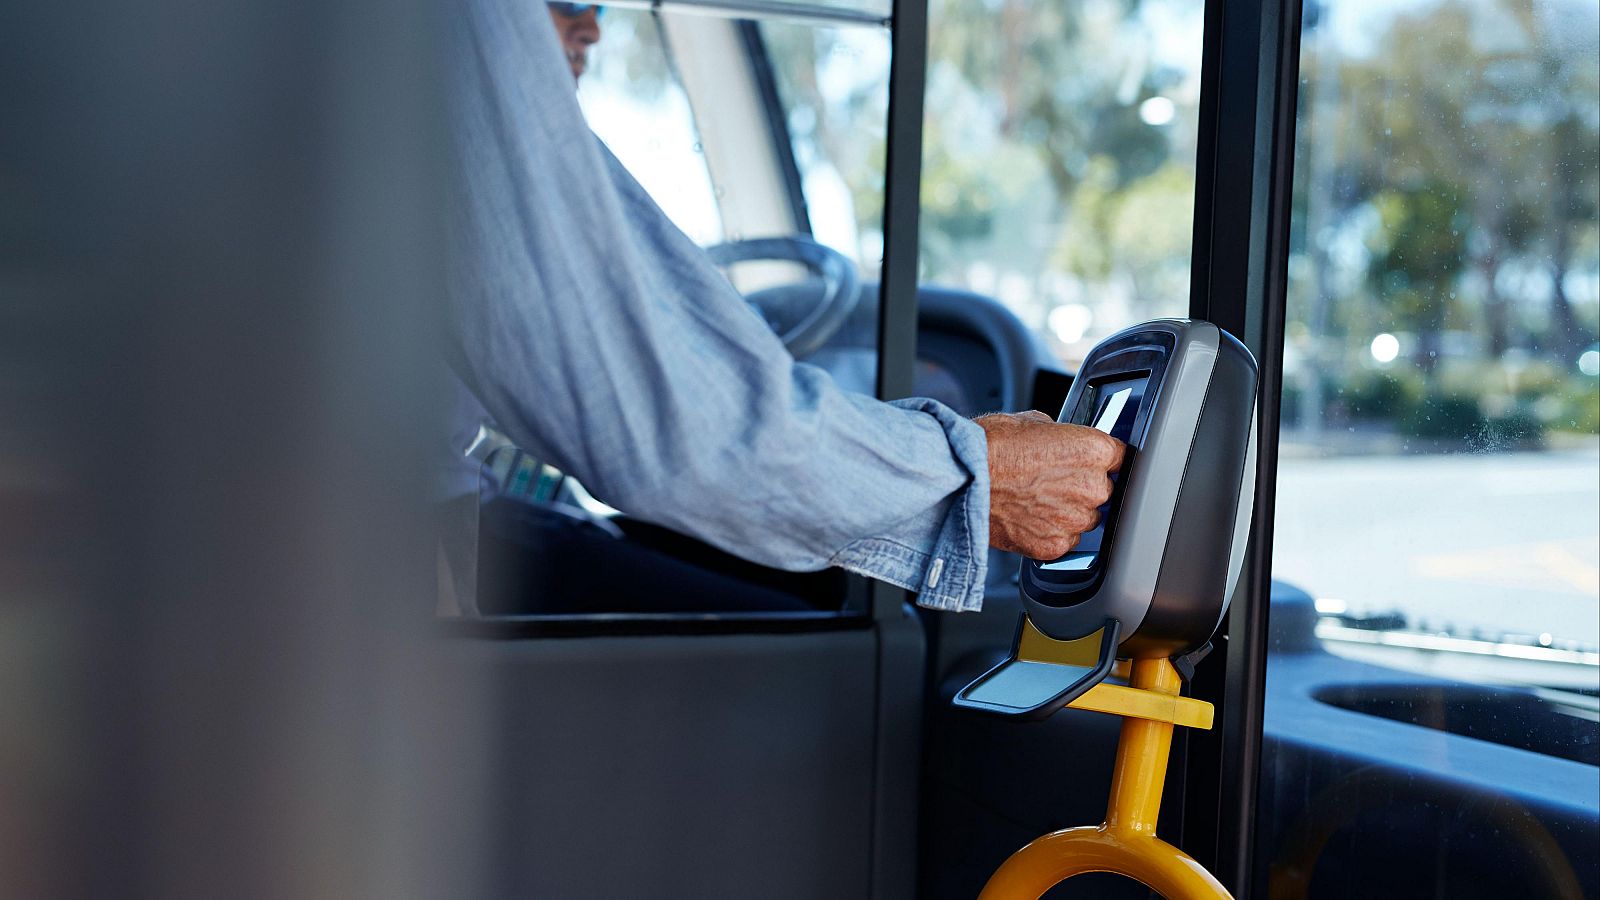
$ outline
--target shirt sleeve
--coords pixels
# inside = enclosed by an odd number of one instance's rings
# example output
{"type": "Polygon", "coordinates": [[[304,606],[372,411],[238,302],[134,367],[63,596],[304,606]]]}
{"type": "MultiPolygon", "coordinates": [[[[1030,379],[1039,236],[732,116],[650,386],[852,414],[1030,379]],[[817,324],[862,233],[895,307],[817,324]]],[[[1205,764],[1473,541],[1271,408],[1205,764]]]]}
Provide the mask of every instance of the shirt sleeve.
{"type": "Polygon", "coordinates": [[[922,605],[957,611],[981,606],[987,564],[988,494],[986,442],[980,427],[930,399],[884,403],[839,389],[824,370],[796,362],[698,247],[676,228],[586,126],[543,4],[506,0],[462,0],[452,22],[451,91],[453,174],[449,349],[452,365],[498,423],[518,443],[579,478],[592,493],[612,506],[765,565],[798,571],[837,566],[916,591],[922,605]]]}

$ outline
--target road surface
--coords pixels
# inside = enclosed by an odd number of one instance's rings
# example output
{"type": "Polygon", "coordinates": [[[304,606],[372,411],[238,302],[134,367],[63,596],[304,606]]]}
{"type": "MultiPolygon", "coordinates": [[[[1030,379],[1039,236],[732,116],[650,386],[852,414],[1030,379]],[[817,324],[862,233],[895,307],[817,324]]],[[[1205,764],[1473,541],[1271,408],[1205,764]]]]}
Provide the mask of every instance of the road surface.
{"type": "Polygon", "coordinates": [[[1319,599],[1347,604],[1352,613],[1398,610],[1411,617],[1413,625],[1465,635],[1477,629],[1492,639],[1504,633],[1541,635],[1600,646],[1600,449],[1555,452],[1302,458],[1286,453],[1279,466],[1273,577],[1293,583],[1319,599]]]}

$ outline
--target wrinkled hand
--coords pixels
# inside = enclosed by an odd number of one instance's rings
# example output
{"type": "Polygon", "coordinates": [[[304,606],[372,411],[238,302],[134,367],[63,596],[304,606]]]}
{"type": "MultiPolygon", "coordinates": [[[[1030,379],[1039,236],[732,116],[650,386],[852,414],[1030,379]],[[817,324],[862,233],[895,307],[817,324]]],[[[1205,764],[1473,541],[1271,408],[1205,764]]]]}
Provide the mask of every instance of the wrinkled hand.
{"type": "Polygon", "coordinates": [[[1095,429],[1077,425],[1059,424],[1043,413],[1031,411],[1018,414],[990,414],[975,420],[987,434],[990,481],[990,545],[1040,560],[1053,560],[1073,549],[1082,533],[1092,530],[1100,520],[1098,508],[1108,500],[1113,489],[1109,474],[1118,470],[1124,458],[1125,444],[1095,429]]]}

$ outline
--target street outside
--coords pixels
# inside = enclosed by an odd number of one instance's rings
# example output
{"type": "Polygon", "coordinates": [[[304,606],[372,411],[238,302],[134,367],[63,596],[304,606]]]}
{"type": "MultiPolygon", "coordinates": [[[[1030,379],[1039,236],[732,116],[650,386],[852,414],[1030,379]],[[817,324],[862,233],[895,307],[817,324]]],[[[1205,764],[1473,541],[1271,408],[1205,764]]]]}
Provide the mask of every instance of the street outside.
{"type": "Polygon", "coordinates": [[[1309,458],[1287,445],[1279,466],[1273,577],[1304,589],[1330,610],[1345,605],[1351,614],[1403,613],[1412,627],[1495,640],[1504,634],[1548,636],[1556,642],[1576,641],[1592,649],[1600,644],[1600,447],[1521,453],[1309,458]]]}

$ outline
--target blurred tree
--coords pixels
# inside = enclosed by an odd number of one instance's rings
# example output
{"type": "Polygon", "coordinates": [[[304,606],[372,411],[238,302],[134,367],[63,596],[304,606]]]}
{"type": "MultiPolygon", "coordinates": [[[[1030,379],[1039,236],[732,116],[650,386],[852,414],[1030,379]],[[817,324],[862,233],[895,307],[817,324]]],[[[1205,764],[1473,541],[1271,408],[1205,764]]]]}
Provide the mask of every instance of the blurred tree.
{"type": "Polygon", "coordinates": [[[1191,167],[1172,162],[1124,186],[1116,184],[1118,172],[1106,156],[1097,156],[1072,194],[1073,214],[1063,231],[1052,260],[1057,267],[1096,282],[1124,278],[1136,303],[1155,306],[1162,298],[1187,294],[1189,252],[1192,239],[1194,176],[1191,167]]]}
{"type": "Polygon", "coordinates": [[[1304,39],[1296,188],[1297,254],[1307,265],[1291,276],[1293,325],[1307,338],[1307,358],[1318,376],[1301,387],[1301,422],[1320,419],[1322,381],[1341,383],[1360,374],[1349,368],[1376,330],[1417,333],[1413,355],[1431,372],[1443,331],[1467,334],[1491,360],[1519,347],[1566,367],[1594,339],[1596,297],[1571,297],[1571,285],[1593,285],[1600,258],[1588,241],[1600,209],[1600,48],[1596,6],[1583,0],[1443,0],[1392,14],[1374,13],[1367,37],[1355,39],[1348,26],[1332,32],[1322,4],[1309,5],[1304,39]]]}
{"type": "Polygon", "coordinates": [[[1374,206],[1379,210],[1382,229],[1377,233],[1369,275],[1381,301],[1379,320],[1371,324],[1386,331],[1411,330],[1420,337],[1414,356],[1415,364],[1425,372],[1433,370],[1438,361],[1441,333],[1449,320],[1460,316],[1453,283],[1459,275],[1465,252],[1463,192],[1459,185],[1440,179],[1428,179],[1412,187],[1386,190],[1373,199],[1374,206]]]}
{"type": "MultiPolygon", "coordinates": [[[[931,5],[924,181],[923,267],[930,278],[991,290],[992,284],[968,282],[973,270],[1027,281],[1046,294],[1059,289],[1067,275],[1091,296],[1123,296],[1140,312],[1154,315],[1177,311],[1187,299],[1187,284],[1169,277],[1171,267],[1187,267],[1192,231],[1194,92],[1199,70],[1159,59],[1156,49],[1172,22],[1198,21],[1203,6],[1196,0],[1098,0],[1065,4],[1040,4],[1017,0],[936,0],[931,5]],[[1169,118],[1141,116],[1141,103],[1159,95],[1170,111],[1169,118]]],[[[1061,298],[1030,301],[1039,317],[1061,298]]]]}
{"type": "MultiPolygon", "coordinates": [[[[1594,339],[1596,297],[1585,296],[1600,277],[1600,54],[1594,0],[1435,0],[1366,11],[1366,31],[1331,25],[1333,0],[1307,0],[1297,164],[1294,292],[1291,316],[1311,368],[1337,381],[1348,378],[1377,329],[1416,334],[1416,357],[1432,361],[1449,331],[1470,335],[1491,359],[1521,348],[1566,364],[1594,339]]],[[[1181,307],[1192,227],[1193,73],[1158,57],[1199,0],[1091,0],[1044,5],[1020,0],[932,0],[930,18],[923,194],[924,277],[989,290],[1018,277],[1036,292],[1060,291],[1064,275],[1090,304],[1125,296],[1135,316],[1181,307]],[[1141,103],[1177,101],[1172,120],[1141,114],[1141,103]]],[[[865,90],[841,99],[821,89],[831,56],[849,49],[822,29],[795,27],[763,31],[795,69],[792,130],[833,157],[882,159],[880,133],[862,134],[861,124],[877,102],[865,90]]],[[[860,218],[868,222],[881,206],[881,169],[876,176],[850,178],[860,218]]],[[[1302,392],[1314,421],[1320,386],[1308,383],[1302,392]]]]}

